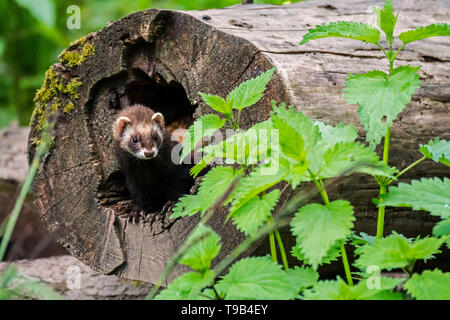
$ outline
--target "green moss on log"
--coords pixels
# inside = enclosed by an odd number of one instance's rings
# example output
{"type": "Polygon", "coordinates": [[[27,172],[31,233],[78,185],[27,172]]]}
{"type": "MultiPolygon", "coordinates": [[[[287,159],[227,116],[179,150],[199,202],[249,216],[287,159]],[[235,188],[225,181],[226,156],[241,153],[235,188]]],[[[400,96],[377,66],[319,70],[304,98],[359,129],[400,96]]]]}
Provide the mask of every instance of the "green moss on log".
{"type": "Polygon", "coordinates": [[[69,67],[73,67],[81,65],[84,61],[95,53],[95,49],[93,45],[89,43],[86,43],[86,38],[84,37],[73,43],[69,46],[71,47],[76,46],[76,48],[72,50],[65,50],[60,54],[59,59],[60,63],[69,67]]]}
{"type": "MultiPolygon", "coordinates": [[[[74,107],[74,101],[79,98],[78,89],[83,83],[78,78],[74,78],[67,82],[56,72],[53,65],[46,73],[46,77],[42,86],[37,92],[33,101],[35,102],[35,108],[31,120],[31,125],[34,125],[38,133],[42,131],[48,120],[59,111],[63,112],[70,115],[74,107]]],[[[35,137],[32,141],[37,145],[40,143],[40,139],[35,137]]]]}

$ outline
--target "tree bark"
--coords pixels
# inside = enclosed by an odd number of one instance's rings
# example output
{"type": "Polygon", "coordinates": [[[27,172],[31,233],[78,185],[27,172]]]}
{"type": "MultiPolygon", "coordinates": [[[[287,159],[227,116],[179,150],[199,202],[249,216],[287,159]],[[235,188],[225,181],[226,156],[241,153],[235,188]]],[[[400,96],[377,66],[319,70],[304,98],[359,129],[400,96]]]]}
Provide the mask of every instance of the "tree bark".
{"type": "MultiPolygon", "coordinates": [[[[317,24],[341,20],[375,23],[371,5],[382,7],[383,1],[344,1],[331,5],[326,1],[307,1],[287,6],[243,5],[217,10],[183,12],[153,9],[135,13],[92,34],[67,49],[70,53],[83,53],[90,43],[96,50],[77,66],[64,61],[51,67],[61,85],[54,95],[60,100],[39,101],[30,136],[29,153],[32,158],[41,120],[52,115],[59,105],[74,105],[74,109],[57,113],[53,148],[45,160],[34,184],[35,200],[40,209],[42,220],[72,254],[98,272],[155,283],[169,259],[199,219],[195,216],[170,221],[167,215],[160,215],[151,223],[133,225],[118,217],[117,201],[126,194],[112,147],[111,127],[115,116],[120,110],[134,103],[142,103],[164,113],[169,123],[180,117],[193,114],[194,119],[211,111],[200,98],[198,91],[224,96],[238,84],[272,67],[277,68],[262,100],[242,113],[242,122],[245,128],[268,118],[272,99],[294,106],[310,117],[334,125],[341,122],[354,124],[363,138],[364,132],[359,122],[356,105],[347,104],[341,95],[347,73],[362,73],[373,69],[388,70],[388,64],[376,46],[346,39],[323,39],[299,46],[302,35],[317,24]],[[81,82],[74,93],[70,91],[70,82],[77,78],[81,82]]],[[[401,169],[418,158],[418,146],[437,136],[449,140],[450,52],[448,39],[434,38],[410,44],[399,54],[397,65],[422,65],[420,72],[422,86],[392,128],[392,135],[390,164],[401,169]]],[[[357,217],[355,230],[374,234],[376,227],[376,209],[372,202],[378,191],[377,185],[371,177],[358,175],[347,178],[330,192],[330,199],[345,198],[354,205],[357,217]]],[[[413,6],[405,0],[396,2],[396,9],[400,11],[396,33],[427,24],[449,21],[450,13],[445,1],[415,1],[413,6]]],[[[436,220],[426,213],[408,210],[387,208],[385,234],[393,230],[409,235],[428,234],[436,220]]],[[[225,225],[226,210],[218,210],[209,223],[222,237],[221,258],[244,239],[229,220],[225,225]]],[[[448,168],[428,161],[403,177],[401,181],[417,178],[449,175],[448,168]]],[[[169,280],[188,269],[179,265],[172,273],[169,280]]],[[[284,200],[290,195],[287,188],[283,193],[284,200]]],[[[265,242],[257,252],[264,252],[265,242]]],[[[287,251],[293,242],[291,238],[287,245],[287,251]]],[[[246,253],[252,253],[256,245],[246,253]]]]}

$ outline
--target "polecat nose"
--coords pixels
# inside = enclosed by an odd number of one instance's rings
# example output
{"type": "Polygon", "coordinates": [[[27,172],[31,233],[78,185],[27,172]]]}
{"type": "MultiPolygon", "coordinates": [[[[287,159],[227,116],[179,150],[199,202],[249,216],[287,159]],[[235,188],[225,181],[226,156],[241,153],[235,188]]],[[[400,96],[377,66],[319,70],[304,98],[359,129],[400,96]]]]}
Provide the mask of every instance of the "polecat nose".
{"type": "Polygon", "coordinates": [[[147,150],[145,151],[144,152],[144,156],[147,158],[153,157],[155,153],[153,150],[147,150]]]}

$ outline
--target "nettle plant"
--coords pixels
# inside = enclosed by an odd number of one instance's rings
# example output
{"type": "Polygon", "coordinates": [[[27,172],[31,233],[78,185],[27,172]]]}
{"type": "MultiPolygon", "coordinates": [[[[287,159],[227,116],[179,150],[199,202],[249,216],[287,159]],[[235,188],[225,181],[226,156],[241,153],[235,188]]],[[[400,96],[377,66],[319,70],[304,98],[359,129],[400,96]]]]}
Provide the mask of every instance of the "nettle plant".
{"type": "MultiPolygon", "coordinates": [[[[308,118],[301,112],[273,101],[270,118],[245,130],[240,129],[240,115],[243,109],[253,105],[260,100],[273,73],[273,69],[243,83],[229,93],[225,99],[215,95],[200,93],[204,101],[219,114],[207,114],[197,119],[186,134],[182,154],[182,160],[206,137],[215,136],[226,128],[234,134],[199,149],[203,156],[191,171],[195,177],[211,163],[214,167],[203,176],[197,194],[183,196],[175,207],[171,218],[201,214],[201,221],[172,259],[161,279],[163,281],[177,262],[191,267],[192,271],[181,275],[157,295],[156,299],[400,299],[412,297],[418,299],[450,299],[450,274],[437,269],[413,273],[415,261],[432,259],[444,244],[450,247],[450,178],[432,178],[388,187],[407,171],[427,159],[450,166],[450,142],[437,138],[418,148],[423,157],[401,171],[388,165],[390,129],[397,116],[404,108],[420,85],[418,67],[408,66],[394,67],[394,60],[405,45],[411,42],[429,37],[450,35],[449,24],[436,24],[401,33],[399,37],[402,43],[397,52],[393,50],[393,32],[397,19],[391,1],[386,1],[383,9],[375,8],[380,29],[385,33],[389,48],[385,50],[380,44],[380,30],[367,24],[351,22],[336,22],[310,29],[300,44],[326,37],[343,37],[374,44],[386,55],[389,63],[389,73],[377,70],[362,74],[349,74],[344,91],[346,101],[359,106],[358,113],[366,134],[366,144],[356,142],[357,132],[353,124],[332,126],[308,118]],[[352,174],[359,173],[372,175],[380,187],[379,197],[374,200],[379,209],[376,236],[353,232],[355,217],[352,205],[344,199],[330,201],[327,192],[331,179],[352,174]],[[383,237],[385,206],[403,206],[426,211],[443,219],[433,228],[433,236],[411,239],[396,233],[383,237]],[[213,268],[211,263],[221,250],[221,237],[205,224],[214,212],[225,205],[228,211],[228,217],[248,238],[213,268]],[[271,215],[279,201],[282,187],[286,185],[294,190],[306,182],[313,182],[315,193],[301,197],[294,195],[275,217],[271,215]],[[270,255],[263,257],[247,257],[231,264],[253,241],[269,235],[270,255]],[[335,280],[320,280],[316,269],[321,265],[334,261],[341,257],[345,272],[345,280],[338,276],[335,280]],[[278,228],[288,224],[297,243],[289,253],[302,262],[302,266],[289,267],[286,253],[278,228]],[[356,246],[354,267],[359,272],[351,272],[346,250],[347,245],[356,246]],[[404,278],[381,276],[381,270],[403,270],[404,278]],[[382,160],[373,150],[384,138],[384,147],[382,160]],[[306,203],[315,194],[320,194],[324,203],[306,203]],[[282,262],[278,264],[277,245],[282,262]],[[230,264],[228,274],[221,275],[230,264]]],[[[157,290],[157,285],[148,297],[153,297],[157,290]]]]}

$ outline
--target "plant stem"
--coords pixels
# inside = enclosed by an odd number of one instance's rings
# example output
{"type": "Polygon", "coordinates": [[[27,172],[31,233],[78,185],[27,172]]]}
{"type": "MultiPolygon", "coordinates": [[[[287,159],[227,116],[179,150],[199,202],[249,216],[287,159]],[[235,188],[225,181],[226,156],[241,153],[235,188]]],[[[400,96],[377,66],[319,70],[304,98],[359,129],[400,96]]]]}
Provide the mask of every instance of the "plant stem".
{"type": "Polygon", "coordinates": [[[240,121],[241,113],[242,110],[239,110],[238,112],[237,119],[236,124],[237,122],[237,127],[239,130],[240,125],[240,121]]]}
{"type": "Polygon", "coordinates": [[[375,45],[385,54],[386,58],[390,59],[389,58],[387,53],[382,46],[378,43],[375,45]]]}
{"type": "MultiPolygon", "coordinates": [[[[345,249],[345,245],[344,241],[341,245],[340,249],[345,272],[346,273],[347,283],[351,286],[353,286],[349,264],[347,256],[345,249]]],[[[313,181],[318,189],[323,199],[323,200],[327,206],[330,204],[329,199],[324,186],[322,182],[312,175],[311,171],[310,173],[313,179],[313,181]]]]}
{"type": "Polygon", "coordinates": [[[388,127],[385,138],[384,139],[384,145],[383,156],[383,160],[384,164],[388,165],[389,149],[390,139],[391,129],[392,128],[388,127]]]}
{"type": "Polygon", "coordinates": [[[276,250],[275,241],[274,232],[271,232],[269,235],[270,249],[271,253],[272,261],[277,262],[277,254],[276,250]]]}
{"type": "Polygon", "coordinates": [[[326,192],[326,191],[321,183],[314,177],[313,176],[313,181],[319,191],[320,195],[321,195],[323,200],[327,206],[330,204],[328,196],[326,192]]]}
{"type": "MultiPolygon", "coordinates": [[[[413,163],[406,168],[404,169],[395,176],[397,178],[398,178],[405,173],[420,163],[427,158],[424,155],[423,157],[413,163]]],[[[388,184],[388,185],[392,183],[394,181],[390,181],[388,184]]]]}
{"type": "Polygon", "coordinates": [[[282,260],[284,267],[285,271],[289,269],[289,267],[286,254],[282,240],[281,236],[278,230],[275,230],[275,234],[278,244],[278,246],[280,250],[282,260]]]}
{"type": "Polygon", "coordinates": [[[350,268],[345,248],[345,242],[342,242],[341,246],[340,247],[342,259],[344,266],[347,282],[350,285],[348,286],[353,286],[353,281],[351,275],[350,268]]]}
{"type": "MultiPolygon", "coordinates": [[[[383,236],[384,223],[385,215],[385,206],[379,206],[378,210],[377,229],[377,233],[376,237],[380,240],[383,236]]],[[[390,137],[391,129],[392,128],[388,127],[384,140],[383,159],[383,163],[387,165],[388,165],[389,149],[390,137]]],[[[381,196],[386,193],[387,187],[385,183],[380,184],[379,198],[381,199],[381,196]]]]}
{"type": "Polygon", "coordinates": [[[396,57],[400,51],[404,48],[405,44],[402,44],[400,48],[396,51],[395,55],[392,57],[392,61],[393,61],[397,58],[396,57]]]}

